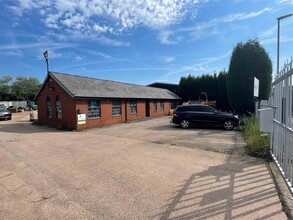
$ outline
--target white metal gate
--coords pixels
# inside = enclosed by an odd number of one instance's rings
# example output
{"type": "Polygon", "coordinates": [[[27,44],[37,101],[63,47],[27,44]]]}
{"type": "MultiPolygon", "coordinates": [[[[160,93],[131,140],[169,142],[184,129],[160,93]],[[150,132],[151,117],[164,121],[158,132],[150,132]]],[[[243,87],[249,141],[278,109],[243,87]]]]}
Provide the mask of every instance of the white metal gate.
{"type": "Polygon", "coordinates": [[[293,96],[292,91],[293,93],[293,60],[291,57],[291,61],[287,62],[284,66],[279,75],[273,83],[273,90],[272,103],[275,108],[275,113],[273,123],[273,132],[271,148],[271,152],[273,157],[275,161],[278,165],[292,192],[293,192],[293,132],[293,96]]]}

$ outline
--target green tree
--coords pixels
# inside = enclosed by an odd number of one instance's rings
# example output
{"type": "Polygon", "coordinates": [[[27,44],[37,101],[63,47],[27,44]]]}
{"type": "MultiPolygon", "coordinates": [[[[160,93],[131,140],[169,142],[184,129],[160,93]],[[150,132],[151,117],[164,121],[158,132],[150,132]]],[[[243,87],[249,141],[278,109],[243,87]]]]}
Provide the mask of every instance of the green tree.
{"type": "Polygon", "coordinates": [[[11,98],[11,82],[13,78],[11,76],[7,75],[0,77],[0,100],[3,101],[9,101],[11,98]]]}
{"type": "Polygon", "coordinates": [[[259,78],[259,99],[261,100],[268,99],[270,95],[271,90],[272,72],[272,63],[267,53],[263,47],[262,47],[257,39],[254,40],[249,40],[245,43],[238,43],[236,47],[234,48],[230,62],[227,80],[228,95],[231,108],[240,113],[254,112],[253,93],[253,77],[259,78]]]}
{"type": "Polygon", "coordinates": [[[222,72],[221,70],[217,76],[217,89],[216,96],[217,108],[222,110],[225,111],[229,111],[230,109],[229,101],[227,91],[227,78],[228,74],[227,71],[223,70],[222,72]]]}
{"type": "Polygon", "coordinates": [[[41,86],[41,85],[38,79],[34,77],[30,77],[18,76],[14,82],[13,81],[11,88],[13,96],[14,94],[15,100],[21,101],[22,100],[33,100],[39,90],[41,86]]]}
{"type": "Polygon", "coordinates": [[[206,98],[204,95],[199,97],[202,92],[207,93],[208,99],[213,101],[216,100],[218,110],[219,109],[229,111],[230,109],[227,92],[227,82],[226,84],[227,77],[227,73],[225,70],[218,73],[214,72],[213,74],[207,74],[195,77],[196,76],[188,75],[188,77],[181,77],[179,85],[179,93],[180,97],[182,97],[184,101],[193,100],[197,100],[206,98]]]}

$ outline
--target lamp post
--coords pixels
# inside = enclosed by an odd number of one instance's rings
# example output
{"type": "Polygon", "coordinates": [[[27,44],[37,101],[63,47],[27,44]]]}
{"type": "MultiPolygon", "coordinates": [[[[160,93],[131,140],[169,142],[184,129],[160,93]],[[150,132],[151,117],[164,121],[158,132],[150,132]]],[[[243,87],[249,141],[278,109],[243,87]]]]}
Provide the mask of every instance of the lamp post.
{"type": "Polygon", "coordinates": [[[49,73],[49,69],[48,56],[48,51],[45,51],[43,54],[46,61],[47,69],[47,75],[49,73]]]}
{"type": "Polygon", "coordinates": [[[288,14],[277,18],[278,22],[278,29],[277,44],[277,74],[279,74],[279,59],[280,43],[280,20],[293,16],[293,14],[288,14]]]}

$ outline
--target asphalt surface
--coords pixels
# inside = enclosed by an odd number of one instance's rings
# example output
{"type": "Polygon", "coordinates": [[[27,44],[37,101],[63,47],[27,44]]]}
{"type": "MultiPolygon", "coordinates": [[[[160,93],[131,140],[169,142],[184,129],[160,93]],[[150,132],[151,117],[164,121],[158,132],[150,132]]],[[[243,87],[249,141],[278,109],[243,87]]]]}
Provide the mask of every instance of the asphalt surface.
{"type": "Polygon", "coordinates": [[[244,141],[238,131],[226,131],[215,129],[192,129],[184,130],[170,124],[167,117],[131,123],[121,124],[78,132],[61,131],[43,126],[35,126],[28,122],[28,113],[13,114],[13,121],[0,121],[0,219],[218,219],[287,219],[282,207],[269,169],[264,161],[237,153],[244,141]],[[201,150],[208,149],[213,151],[201,150]]]}

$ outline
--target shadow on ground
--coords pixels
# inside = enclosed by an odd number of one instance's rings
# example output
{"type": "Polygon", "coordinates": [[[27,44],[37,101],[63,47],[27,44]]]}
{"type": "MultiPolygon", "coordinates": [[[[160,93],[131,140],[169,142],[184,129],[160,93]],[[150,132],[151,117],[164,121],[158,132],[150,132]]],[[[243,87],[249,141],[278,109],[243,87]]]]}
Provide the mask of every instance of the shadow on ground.
{"type": "Polygon", "coordinates": [[[199,126],[201,125],[189,127],[188,129],[184,129],[179,126],[179,125],[170,124],[166,124],[164,125],[158,125],[151,127],[150,127],[147,129],[154,130],[161,130],[159,131],[166,130],[179,130],[184,131],[182,130],[189,131],[205,130],[208,131],[218,131],[216,132],[222,133],[229,132],[220,127],[206,126],[199,126]]]}
{"type": "Polygon", "coordinates": [[[202,220],[211,218],[216,219],[266,219],[270,218],[275,219],[283,219],[282,209],[278,206],[279,202],[277,198],[275,188],[267,168],[263,163],[259,163],[252,159],[247,158],[238,163],[228,162],[228,163],[216,166],[211,166],[205,171],[193,174],[181,184],[168,201],[166,206],[162,207],[163,211],[154,217],[161,219],[195,219],[202,220]]]}

